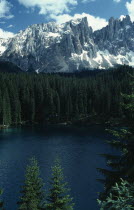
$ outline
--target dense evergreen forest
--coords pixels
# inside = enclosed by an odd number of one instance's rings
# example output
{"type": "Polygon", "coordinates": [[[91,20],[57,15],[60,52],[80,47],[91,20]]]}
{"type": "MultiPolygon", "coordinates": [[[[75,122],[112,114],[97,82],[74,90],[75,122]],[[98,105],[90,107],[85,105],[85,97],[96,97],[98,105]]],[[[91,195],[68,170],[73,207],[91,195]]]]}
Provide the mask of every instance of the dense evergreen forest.
{"type": "Polygon", "coordinates": [[[134,77],[130,74],[128,75],[132,78],[132,82],[128,85],[131,89],[131,94],[121,94],[121,98],[122,97],[124,101],[121,105],[125,111],[124,114],[125,121],[123,121],[123,126],[118,126],[113,129],[115,130],[109,130],[115,137],[113,140],[107,141],[113,148],[118,149],[119,153],[117,155],[109,154],[102,154],[102,156],[106,158],[108,169],[103,169],[99,168],[98,170],[104,175],[104,179],[100,181],[103,182],[104,186],[104,192],[100,194],[100,199],[102,200],[98,200],[102,210],[112,209],[116,209],[118,210],[122,209],[127,210],[134,209],[134,77]]]}
{"type": "Polygon", "coordinates": [[[91,71],[74,74],[47,74],[25,73],[0,73],[0,125],[6,125],[17,124],[29,122],[34,123],[42,123],[47,121],[52,122],[63,122],[76,120],[82,118],[86,118],[95,116],[99,116],[103,119],[108,120],[112,117],[123,117],[123,109],[121,105],[122,99],[121,92],[129,94],[131,90],[130,91],[129,84],[131,79],[128,74],[130,71],[132,75],[134,71],[132,68],[127,66],[123,66],[114,70],[104,71],[91,71]]]}
{"type": "MultiPolygon", "coordinates": [[[[23,73],[16,74],[0,73],[0,109],[1,123],[6,124],[17,124],[23,122],[43,122],[56,117],[57,121],[64,120],[71,120],[75,118],[98,115],[105,118],[110,119],[112,116],[116,121],[115,117],[121,119],[123,127],[117,127],[113,130],[109,130],[113,135],[113,140],[107,142],[113,147],[119,150],[118,155],[108,154],[100,155],[106,158],[108,167],[107,169],[97,168],[104,175],[104,179],[100,180],[104,185],[104,191],[100,193],[98,201],[101,210],[114,209],[120,210],[122,209],[127,210],[134,209],[134,76],[134,72],[132,68],[124,66],[114,70],[108,71],[83,72],[83,73],[71,75],[57,74],[39,74],[41,75],[23,73]]],[[[60,164],[59,160],[57,160],[52,168],[52,175],[50,181],[51,185],[47,195],[44,195],[44,186],[43,181],[40,177],[40,172],[37,160],[33,158],[27,167],[25,175],[25,180],[21,192],[21,196],[18,202],[18,209],[36,209],[75,209],[73,202],[73,200],[68,193],[67,183],[64,181],[63,170],[60,164]]],[[[3,208],[4,202],[0,199],[0,208],[3,208]]],[[[0,189],[0,197],[4,191],[0,189]]]]}

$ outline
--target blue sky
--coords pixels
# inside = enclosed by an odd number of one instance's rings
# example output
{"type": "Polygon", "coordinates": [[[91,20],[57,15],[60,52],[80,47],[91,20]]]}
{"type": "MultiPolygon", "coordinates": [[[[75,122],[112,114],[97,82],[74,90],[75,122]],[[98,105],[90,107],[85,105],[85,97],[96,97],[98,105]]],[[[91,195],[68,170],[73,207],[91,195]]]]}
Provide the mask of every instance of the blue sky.
{"type": "Polygon", "coordinates": [[[130,15],[132,20],[134,21],[134,0],[0,0],[0,37],[9,37],[21,30],[25,29],[28,26],[37,23],[42,23],[51,21],[55,21],[61,23],[69,20],[72,18],[76,18],[84,16],[88,17],[89,24],[96,30],[106,25],[108,20],[112,16],[118,19],[122,15],[130,15]]]}

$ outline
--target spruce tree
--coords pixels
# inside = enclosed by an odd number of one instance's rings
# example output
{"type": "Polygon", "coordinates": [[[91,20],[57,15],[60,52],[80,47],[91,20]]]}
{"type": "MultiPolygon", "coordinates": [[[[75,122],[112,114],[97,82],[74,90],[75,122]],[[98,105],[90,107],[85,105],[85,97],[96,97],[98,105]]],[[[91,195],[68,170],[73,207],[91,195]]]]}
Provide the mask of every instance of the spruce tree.
{"type": "Polygon", "coordinates": [[[129,210],[133,209],[134,210],[134,184],[130,184],[122,179],[121,178],[121,183],[118,184],[118,183],[115,184],[110,191],[109,195],[107,197],[104,201],[98,200],[98,202],[100,206],[100,210],[108,210],[106,209],[112,210],[116,209],[117,210],[129,210]]]}
{"type": "MultiPolygon", "coordinates": [[[[3,208],[3,202],[0,198],[0,209],[2,210],[3,208]]],[[[2,192],[4,191],[0,190],[0,196],[4,193],[2,192]]]]}
{"type": "MultiPolygon", "coordinates": [[[[134,183],[134,82],[132,82],[131,87],[131,94],[122,94],[123,99],[124,97],[124,104],[123,102],[122,106],[124,109],[124,113],[125,119],[123,119],[123,123],[126,125],[127,129],[117,129],[113,131],[109,131],[116,137],[116,139],[108,142],[112,147],[119,149],[121,155],[103,154],[102,156],[106,158],[107,162],[107,165],[112,168],[110,169],[97,169],[101,172],[102,172],[105,177],[105,179],[100,181],[103,181],[105,188],[105,189],[104,193],[102,193],[100,198],[102,199],[106,198],[106,197],[110,191],[112,186],[117,182],[119,182],[120,178],[126,180],[130,183],[134,183]]],[[[131,77],[134,79],[132,76],[131,77]]]]}
{"type": "Polygon", "coordinates": [[[44,192],[42,188],[43,188],[43,183],[41,178],[40,177],[40,172],[37,160],[34,158],[33,157],[30,161],[30,163],[27,167],[26,169],[25,180],[22,190],[22,196],[20,197],[20,201],[18,202],[20,210],[40,210],[44,209],[44,192]]]}
{"type": "Polygon", "coordinates": [[[12,123],[15,124],[19,124],[21,121],[21,106],[19,98],[18,89],[16,83],[15,83],[11,80],[10,82],[9,80],[8,88],[9,92],[8,90],[9,94],[10,101],[11,111],[11,115],[12,123]]]}
{"type": "Polygon", "coordinates": [[[29,116],[30,114],[29,118],[30,122],[34,122],[35,118],[35,101],[33,96],[31,96],[30,101],[30,105],[29,116]]]}
{"type": "Polygon", "coordinates": [[[8,92],[8,88],[7,90],[6,88],[3,96],[3,108],[2,106],[3,110],[3,125],[10,125],[11,123],[11,109],[10,100],[8,92]]]}
{"type": "Polygon", "coordinates": [[[60,164],[60,162],[58,159],[55,162],[55,164],[52,168],[52,177],[50,182],[51,186],[47,199],[48,203],[46,205],[46,209],[49,210],[72,210],[73,208],[72,198],[70,198],[70,195],[68,193],[67,183],[64,181],[63,170],[60,164]]]}
{"type": "Polygon", "coordinates": [[[66,100],[67,100],[66,107],[66,114],[67,120],[70,118],[72,118],[73,108],[71,96],[69,95],[66,100]]]}
{"type": "Polygon", "coordinates": [[[111,118],[115,117],[119,117],[123,115],[123,109],[120,103],[122,100],[120,93],[121,92],[129,94],[129,83],[130,79],[127,73],[127,68],[132,71],[132,68],[128,67],[122,67],[118,70],[108,71],[100,71],[99,73],[93,72],[73,74],[68,75],[62,74],[62,76],[57,74],[27,74],[23,73],[19,74],[14,74],[0,73],[0,124],[4,124],[6,125],[24,123],[31,122],[38,122],[42,123],[46,120],[53,121],[59,121],[59,119],[67,121],[72,119],[77,121],[82,117],[88,116],[94,118],[95,114],[107,121],[111,118]],[[79,78],[80,75],[83,78],[79,78]]]}
{"type": "Polygon", "coordinates": [[[55,96],[55,104],[56,112],[58,115],[59,118],[60,114],[60,100],[59,95],[56,91],[55,96]]]}
{"type": "Polygon", "coordinates": [[[3,115],[2,112],[3,110],[3,108],[2,103],[3,105],[2,100],[2,94],[0,89],[0,123],[2,123],[3,116],[2,118],[3,115]]]}

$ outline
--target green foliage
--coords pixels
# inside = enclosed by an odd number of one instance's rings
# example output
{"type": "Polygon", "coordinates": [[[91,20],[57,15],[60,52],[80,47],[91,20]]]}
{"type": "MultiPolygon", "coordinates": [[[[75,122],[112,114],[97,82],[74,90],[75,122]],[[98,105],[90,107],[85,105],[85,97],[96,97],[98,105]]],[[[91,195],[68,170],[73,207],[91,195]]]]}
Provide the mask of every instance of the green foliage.
{"type": "Polygon", "coordinates": [[[101,194],[100,198],[103,199],[107,196],[110,191],[112,186],[122,178],[130,183],[134,183],[134,109],[132,108],[134,104],[134,96],[133,98],[134,92],[134,84],[133,82],[130,84],[131,94],[122,94],[123,100],[122,106],[124,110],[124,122],[125,130],[124,128],[120,129],[118,128],[115,130],[110,131],[113,135],[114,136],[116,137],[115,140],[109,141],[108,142],[111,146],[117,149],[119,149],[119,154],[121,155],[115,156],[116,155],[103,154],[107,161],[107,165],[109,166],[109,169],[99,169],[99,170],[105,177],[106,178],[102,181],[104,182],[105,189],[104,193],[101,194]]]}
{"type": "MultiPolygon", "coordinates": [[[[3,208],[3,202],[4,201],[0,200],[0,209],[2,210],[3,208]]],[[[2,192],[4,191],[0,190],[0,196],[4,193],[2,192]]]]}
{"type": "Polygon", "coordinates": [[[11,108],[9,95],[7,89],[5,89],[3,96],[3,102],[2,106],[3,116],[3,125],[10,125],[11,123],[11,108]]]}
{"type": "Polygon", "coordinates": [[[121,179],[121,183],[120,184],[116,183],[115,186],[113,186],[108,197],[104,201],[98,200],[98,202],[100,206],[100,210],[108,210],[106,209],[112,210],[116,209],[117,210],[129,210],[134,209],[134,182],[133,184],[129,184],[128,182],[121,179]]]}
{"type": "Polygon", "coordinates": [[[59,160],[55,160],[55,164],[52,168],[52,177],[50,182],[51,186],[47,197],[44,196],[44,191],[42,190],[43,186],[43,184],[42,179],[38,176],[40,176],[39,168],[36,158],[31,158],[30,163],[27,167],[25,177],[25,181],[22,192],[21,191],[22,195],[19,202],[18,201],[19,207],[19,209],[24,210],[50,210],[48,209],[55,210],[72,210],[74,204],[72,203],[72,199],[68,193],[69,189],[67,187],[67,183],[64,181],[63,170],[61,167],[59,160]]]}
{"type": "MultiPolygon", "coordinates": [[[[63,74],[60,75],[56,74],[39,74],[39,75],[32,73],[21,73],[17,74],[13,73],[12,74],[6,73],[0,73],[0,124],[17,124],[25,122],[37,122],[41,123],[45,121],[60,121],[73,120],[77,119],[90,117],[95,115],[100,116],[106,120],[107,120],[111,117],[123,117],[124,115],[123,109],[121,104],[122,102],[121,92],[127,95],[131,92],[129,84],[132,79],[127,73],[126,67],[122,67],[122,69],[113,71],[102,71],[96,72],[90,71],[83,77],[81,72],[81,74],[69,74],[71,75],[63,74]]],[[[132,71],[128,66],[128,71],[132,71]]]]}
{"type": "Polygon", "coordinates": [[[44,209],[44,191],[42,190],[43,186],[43,183],[41,178],[40,177],[40,173],[38,163],[36,159],[34,158],[33,157],[30,161],[30,164],[27,166],[26,171],[25,177],[25,181],[22,192],[21,191],[22,195],[20,199],[20,202],[18,202],[20,210],[39,210],[44,209]]]}
{"type": "Polygon", "coordinates": [[[67,183],[64,181],[63,170],[61,167],[59,160],[57,160],[56,159],[55,164],[52,168],[52,176],[50,184],[51,184],[51,189],[50,187],[49,193],[47,198],[48,204],[47,202],[46,209],[49,210],[72,210],[73,208],[72,198],[70,198],[70,195],[68,193],[67,183]]]}

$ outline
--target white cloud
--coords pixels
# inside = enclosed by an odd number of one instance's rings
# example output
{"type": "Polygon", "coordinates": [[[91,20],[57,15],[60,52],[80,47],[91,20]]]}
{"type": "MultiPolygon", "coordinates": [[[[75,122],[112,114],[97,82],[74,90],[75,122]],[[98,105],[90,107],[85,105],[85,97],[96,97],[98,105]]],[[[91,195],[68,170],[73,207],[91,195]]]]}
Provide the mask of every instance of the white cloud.
{"type": "Polygon", "coordinates": [[[6,27],[8,28],[13,28],[15,26],[11,24],[8,26],[6,27]]]}
{"type": "Polygon", "coordinates": [[[132,21],[134,21],[134,0],[131,0],[131,2],[126,2],[126,7],[128,11],[128,13],[130,16],[132,21]]]}
{"type": "Polygon", "coordinates": [[[57,16],[51,15],[51,18],[55,19],[57,23],[61,24],[62,23],[66,22],[72,19],[76,19],[80,18],[87,17],[88,22],[89,26],[91,26],[95,32],[95,30],[98,30],[106,26],[108,23],[105,19],[98,17],[97,17],[84,13],[80,14],[76,14],[73,16],[71,16],[67,14],[65,14],[57,16]]]}
{"type": "Polygon", "coordinates": [[[71,11],[72,7],[77,5],[77,0],[18,0],[19,2],[20,3],[26,7],[29,8],[29,7],[33,8],[35,7],[39,8],[39,14],[45,15],[46,14],[52,14],[57,15],[65,13],[63,12],[67,12],[67,13],[71,11]]]}
{"type": "Polygon", "coordinates": [[[0,28],[0,38],[10,38],[14,36],[15,35],[11,32],[5,31],[4,30],[0,28]]]}
{"type": "Polygon", "coordinates": [[[7,22],[3,21],[0,21],[0,24],[5,24],[7,22]]]}
{"type": "Polygon", "coordinates": [[[82,0],[82,4],[83,3],[93,2],[97,0],[82,0]]]}
{"type": "Polygon", "coordinates": [[[6,0],[0,0],[0,18],[4,18],[8,19],[13,18],[13,15],[11,15],[10,11],[12,7],[12,6],[13,5],[6,0]]]}
{"type": "Polygon", "coordinates": [[[72,9],[81,1],[81,3],[96,1],[97,0],[18,0],[20,4],[24,5],[27,9],[32,8],[38,8],[39,10],[39,14],[45,15],[47,14],[48,19],[52,19],[58,22],[58,23],[62,23],[70,20],[74,18],[81,18],[85,16],[87,16],[89,24],[95,30],[99,29],[107,25],[107,21],[105,19],[98,17],[94,17],[94,16],[83,13],[81,14],[77,14],[73,16],[70,16],[69,14],[72,9]]]}
{"type": "Polygon", "coordinates": [[[119,3],[122,1],[120,0],[113,0],[114,2],[119,3]]]}
{"type": "MultiPolygon", "coordinates": [[[[0,0],[0,20],[1,18],[10,19],[14,17],[11,13],[10,11],[12,7],[12,4],[10,3],[6,0],[0,0]]],[[[15,35],[11,32],[5,31],[1,28],[0,29],[0,38],[9,38],[14,36],[15,35]]],[[[1,24],[5,24],[5,21],[0,21],[1,24]]],[[[10,26],[11,28],[11,25],[10,26]]]]}

